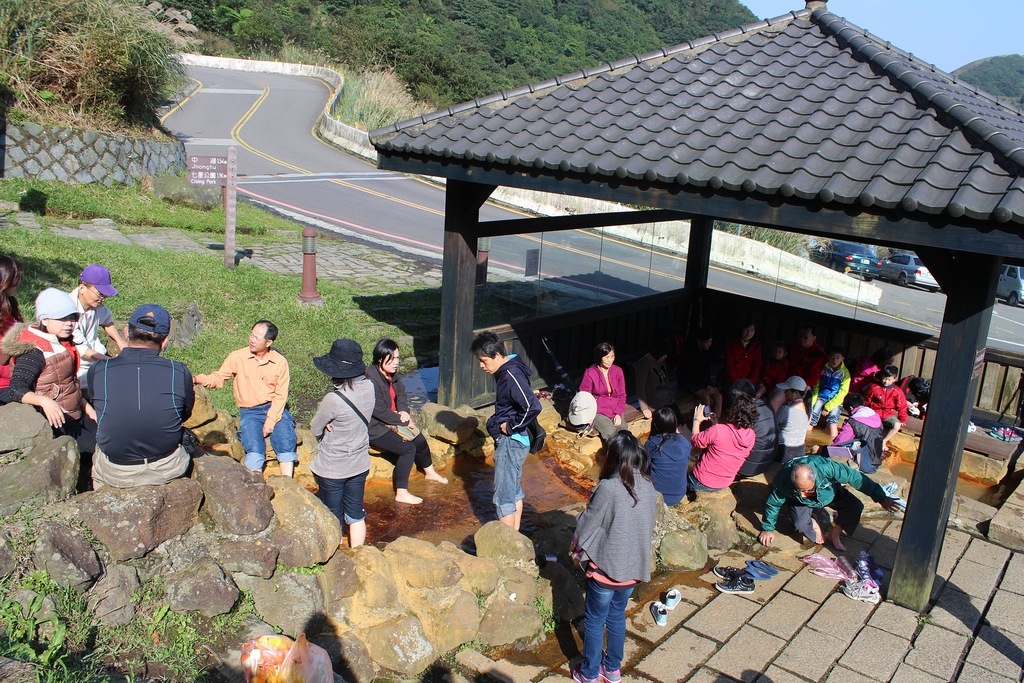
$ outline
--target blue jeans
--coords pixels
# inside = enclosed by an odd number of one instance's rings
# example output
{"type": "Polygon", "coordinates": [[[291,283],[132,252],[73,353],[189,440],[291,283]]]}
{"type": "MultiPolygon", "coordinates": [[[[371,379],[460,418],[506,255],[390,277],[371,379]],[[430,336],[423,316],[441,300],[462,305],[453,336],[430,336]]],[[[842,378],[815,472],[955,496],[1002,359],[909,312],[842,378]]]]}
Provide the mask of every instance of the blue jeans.
{"type": "MultiPolygon", "coordinates": [[[[821,416],[825,405],[829,399],[819,398],[814,403],[811,409],[809,422],[811,426],[816,426],[821,416]]],[[[842,411],[842,405],[838,405],[827,413],[826,424],[831,425],[838,425],[842,411]]]]}
{"type": "Polygon", "coordinates": [[[585,608],[583,660],[580,665],[583,676],[590,680],[598,678],[600,665],[603,664],[605,669],[611,671],[620,669],[623,657],[626,628],[625,610],[633,590],[633,586],[616,588],[605,585],[591,578],[588,578],[585,608]],[[607,650],[602,653],[605,630],[607,628],[607,650]]]}
{"type": "Polygon", "coordinates": [[[691,471],[687,476],[687,490],[695,492],[711,492],[725,490],[722,488],[712,488],[703,484],[698,480],[696,478],[691,471]]]}
{"type": "MultiPolygon", "coordinates": [[[[266,448],[263,428],[270,406],[270,402],[258,406],[240,409],[240,418],[238,436],[245,451],[244,465],[250,470],[261,470],[266,460],[266,448]]],[[[270,436],[270,440],[279,462],[296,462],[298,458],[296,450],[297,444],[294,420],[286,408],[281,418],[276,424],[270,436]]]]}
{"type": "Polygon", "coordinates": [[[365,484],[369,470],[352,477],[337,479],[324,478],[314,474],[318,487],[317,496],[335,515],[341,522],[350,525],[365,519],[366,514],[363,504],[365,484]]]}
{"type": "Polygon", "coordinates": [[[493,501],[496,507],[498,519],[512,515],[516,512],[516,503],[526,497],[521,487],[522,468],[529,451],[529,446],[523,444],[507,435],[500,435],[495,439],[494,466],[494,490],[493,501]]]}

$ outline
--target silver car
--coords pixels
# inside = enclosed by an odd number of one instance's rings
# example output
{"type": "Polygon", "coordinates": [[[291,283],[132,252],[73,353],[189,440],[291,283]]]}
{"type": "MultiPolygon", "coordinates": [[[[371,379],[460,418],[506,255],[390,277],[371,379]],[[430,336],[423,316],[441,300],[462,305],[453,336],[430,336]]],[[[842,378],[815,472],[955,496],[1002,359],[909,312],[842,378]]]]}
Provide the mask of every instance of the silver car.
{"type": "Polygon", "coordinates": [[[911,253],[899,253],[893,255],[881,262],[879,279],[891,281],[901,286],[915,285],[933,292],[939,291],[939,285],[919,257],[911,253]]]}
{"type": "Polygon", "coordinates": [[[1000,274],[997,286],[996,297],[1005,300],[1008,305],[1013,306],[1017,306],[1024,297],[1024,267],[1011,265],[1007,265],[1000,274]]]}

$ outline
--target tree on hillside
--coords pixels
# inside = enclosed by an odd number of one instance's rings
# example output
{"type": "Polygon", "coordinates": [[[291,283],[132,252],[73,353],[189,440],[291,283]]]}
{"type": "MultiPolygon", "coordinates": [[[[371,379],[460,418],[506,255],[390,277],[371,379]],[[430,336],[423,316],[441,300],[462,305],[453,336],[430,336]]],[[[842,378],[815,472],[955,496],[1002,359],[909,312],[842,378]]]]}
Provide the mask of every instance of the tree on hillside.
{"type": "Polygon", "coordinates": [[[1017,106],[1024,106],[1024,55],[1016,54],[994,57],[974,62],[954,71],[955,75],[972,84],[1017,106]]]}

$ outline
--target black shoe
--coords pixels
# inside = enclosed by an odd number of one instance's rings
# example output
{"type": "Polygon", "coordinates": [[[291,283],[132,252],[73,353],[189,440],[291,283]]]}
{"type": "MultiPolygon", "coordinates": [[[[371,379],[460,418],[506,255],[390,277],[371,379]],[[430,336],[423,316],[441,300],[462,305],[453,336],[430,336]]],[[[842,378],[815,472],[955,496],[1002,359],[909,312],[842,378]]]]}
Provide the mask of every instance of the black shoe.
{"type": "Polygon", "coordinates": [[[730,567],[718,565],[711,570],[713,574],[718,577],[725,580],[730,580],[746,572],[746,567],[730,567]]]}
{"type": "Polygon", "coordinates": [[[753,579],[743,574],[730,579],[715,584],[717,590],[724,593],[745,594],[750,594],[755,591],[753,579]]]}

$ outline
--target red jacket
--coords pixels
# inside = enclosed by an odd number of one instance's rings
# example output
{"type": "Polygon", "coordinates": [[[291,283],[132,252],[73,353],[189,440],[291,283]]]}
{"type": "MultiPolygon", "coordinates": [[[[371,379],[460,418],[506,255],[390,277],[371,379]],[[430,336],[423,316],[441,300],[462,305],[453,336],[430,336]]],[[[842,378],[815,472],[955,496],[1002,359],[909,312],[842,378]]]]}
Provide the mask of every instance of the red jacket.
{"type": "Polygon", "coordinates": [[[761,382],[766,388],[767,392],[774,391],[777,384],[784,382],[790,376],[789,367],[789,359],[785,358],[778,360],[772,359],[764,363],[761,382]]]}
{"type": "Polygon", "coordinates": [[[736,340],[727,345],[724,358],[726,375],[730,384],[741,379],[747,379],[756,386],[759,381],[762,358],[761,344],[753,338],[745,348],[740,340],[736,340]]]}
{"type": "Polygon", "coordinates": [[[875,382],[868,385],[864,390],[864,396],[866,405],[874,410],[883,420],[895,415],[900,423],[906,424],[908,417],[906,397],[902,389],[896,383],[886,388],[875,382]]]}
{"type": "Polygon", "coordinates": [[[789,371],[791,375],[801,376],[810,388],[818,383],[825,364],[825,353],[823,347],[816,342],[810,348],[805,348],[795,341],[789,348],[789,371]]]}

